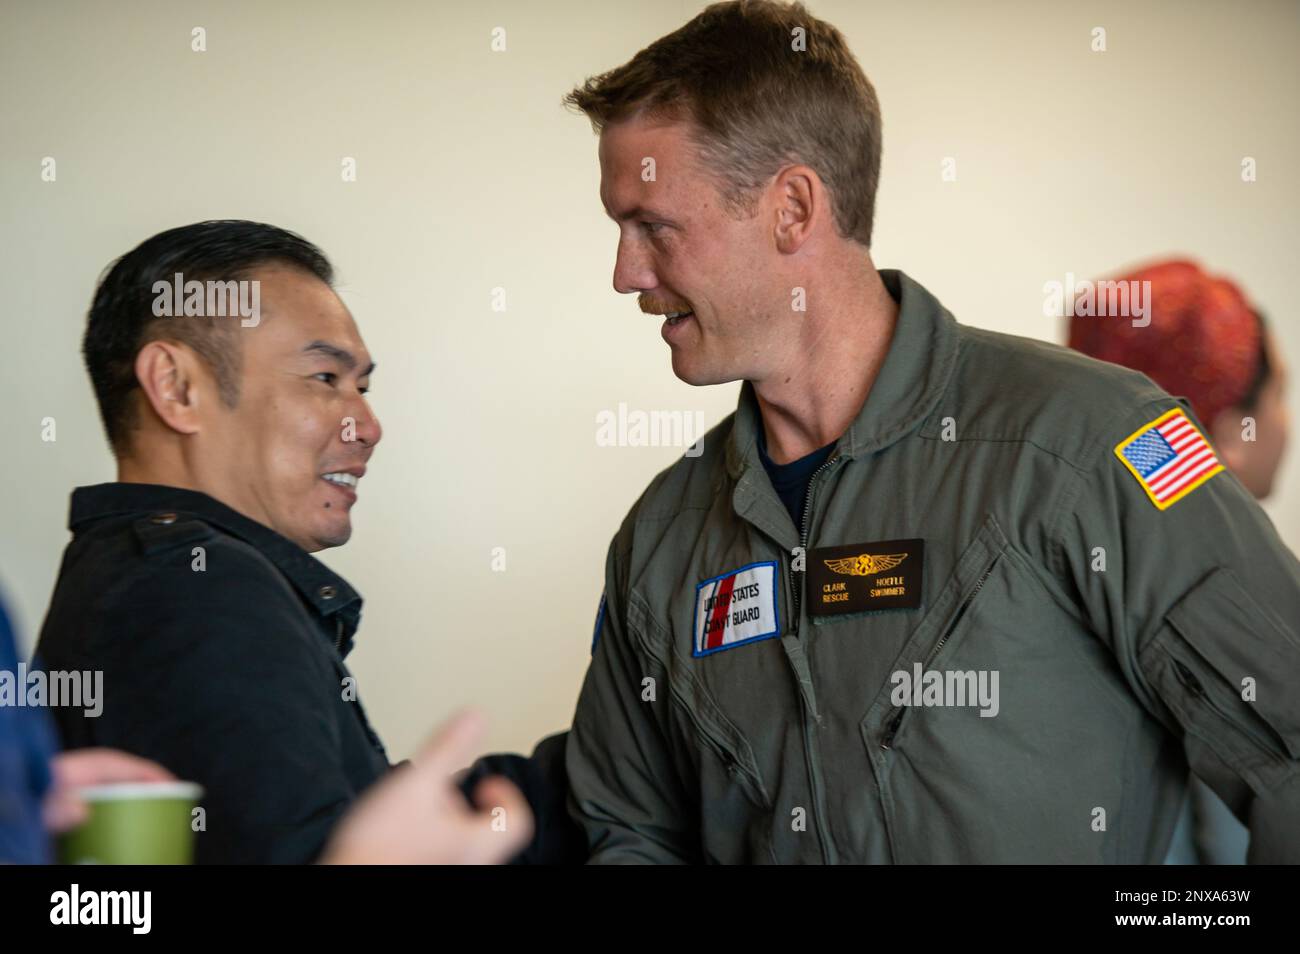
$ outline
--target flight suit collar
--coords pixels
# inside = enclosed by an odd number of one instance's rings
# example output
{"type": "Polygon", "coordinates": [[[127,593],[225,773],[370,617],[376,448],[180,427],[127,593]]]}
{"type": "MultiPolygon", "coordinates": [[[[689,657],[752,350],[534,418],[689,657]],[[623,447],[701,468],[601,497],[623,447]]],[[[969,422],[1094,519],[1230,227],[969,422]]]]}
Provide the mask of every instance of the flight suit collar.
{"type": "Polygon", "coordinates": [[[194,517],[251,545],[272,563],[312,609],[323,619],[332,619],[331,626],[336,629],[341,654],[349,647],[358,625],[363,600],[359,593],[345,580],[296,544],[268,527],[241,514],[204,493],[162,485],[119,482],[76,488],[72,494],[68,527],[75,534],[94,521],[115,516],[136,516],[157,526],[160,530],[187,517],[194,517]]]}
{"type": "MultiPolygon", "coordinates": [[[[913,431],[932,411],[947,387],[956,362],[957,340],[956,320],[931,293],[900,270],[882,269],[878,272],[887,290],[899,305],[899,314],[887,356],[857,417],[837,443],[834,458],[852,458],[883,449],[913,431]]],[[[763,424],[752,384],[746,380],[742,387],[727,452],[728,471],[735,479],[751,468],[761,469],[757,445],[758,428],[763,424]]]]}

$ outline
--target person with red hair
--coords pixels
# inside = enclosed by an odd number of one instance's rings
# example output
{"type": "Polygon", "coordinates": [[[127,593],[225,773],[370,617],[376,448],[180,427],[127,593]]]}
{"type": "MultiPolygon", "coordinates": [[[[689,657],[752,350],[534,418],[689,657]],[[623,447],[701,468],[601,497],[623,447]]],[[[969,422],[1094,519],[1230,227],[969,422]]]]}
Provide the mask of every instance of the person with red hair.
{"type": "Polygon", "coordinates": [[[1209,274],[1189,260],[1171,260],[1145,266],[1116,280],[1120,283],[1149,282],[1148,321],[1139,324],[1112,314],[1104,296],[1099,296],[1094,315],[1075,314],[1070,321],[1068,345],[1086,355],[1142,372],[1171,395],[1187,397],[1225,465],[1257,499],[1269,495],[1287,442],[1288,422],[1284,398],[1286,372],[1278,346],[1262,317],[1233,281],[1209,274]]]}

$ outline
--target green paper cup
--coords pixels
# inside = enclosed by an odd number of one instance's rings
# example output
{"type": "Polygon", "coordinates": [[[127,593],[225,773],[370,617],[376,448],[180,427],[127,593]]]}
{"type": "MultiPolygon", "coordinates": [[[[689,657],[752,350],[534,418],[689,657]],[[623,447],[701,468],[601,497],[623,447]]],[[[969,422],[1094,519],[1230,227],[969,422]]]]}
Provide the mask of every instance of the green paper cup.
{"type": "Polygon", "coordinates": [[[159,783],[123,783],[84,787],[77,792],[88,803],[89,816],[86,822],[59,838],[58,853],[60,862],[66,864],[136,864],[183,865],[192,863],[194,842],[192,812],[202,795],[201,785],[187,782],[163,782],[159,783]]]}

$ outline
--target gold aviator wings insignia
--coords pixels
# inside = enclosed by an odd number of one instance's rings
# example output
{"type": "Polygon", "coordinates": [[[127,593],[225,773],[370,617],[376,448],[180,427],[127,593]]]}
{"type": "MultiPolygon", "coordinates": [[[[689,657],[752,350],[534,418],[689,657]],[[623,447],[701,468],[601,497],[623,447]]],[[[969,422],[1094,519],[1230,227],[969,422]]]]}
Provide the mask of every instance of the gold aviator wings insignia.
{"type": "Polygon", "coordinates": [[[898,554],[882,555],[862,554],[858,556],[831,560],[823,560],[824,564],[833,572],[844,575],[863,576],[879,574],[898,566],[909,555],[906,553],[898,554]]]}

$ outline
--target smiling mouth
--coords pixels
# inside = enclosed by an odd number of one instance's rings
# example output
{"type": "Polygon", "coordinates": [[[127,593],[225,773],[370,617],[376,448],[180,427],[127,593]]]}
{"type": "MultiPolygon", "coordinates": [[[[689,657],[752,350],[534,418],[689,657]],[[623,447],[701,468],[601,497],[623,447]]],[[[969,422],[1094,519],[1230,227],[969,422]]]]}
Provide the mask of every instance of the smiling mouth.
{"type": "Polygon", "coordinates": [[[356,475],[340,472],[333,472],[322,475],[322,479],[333,484],[355,492],[358,485],[359,479],[356,475]]]}
{"type": "Polygon", "coordinates": [[[637,304],[642,313],[664,318],[670,327],[695,316],[690,302],[681,297],[674,295],[668,298],[657,298],[646,293],[638,297],[637,304]],[[680,305],[685,307],[668,307],[671,305],[680,305]]]}

